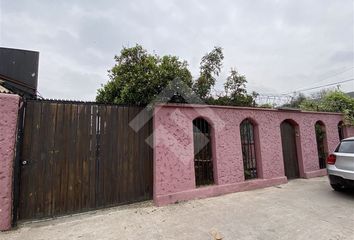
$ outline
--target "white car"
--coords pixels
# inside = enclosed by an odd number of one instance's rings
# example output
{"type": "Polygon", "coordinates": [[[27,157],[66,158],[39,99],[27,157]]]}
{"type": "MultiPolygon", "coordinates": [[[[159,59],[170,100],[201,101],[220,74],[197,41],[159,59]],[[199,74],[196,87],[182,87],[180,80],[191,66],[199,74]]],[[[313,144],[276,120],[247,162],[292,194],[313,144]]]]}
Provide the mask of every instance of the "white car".
{"type": "Polygon", "coordinates": [[[342,140],[333,153],[328,156],[327,161],[327,170],[329,178],[330,184],[334,190],[339,191],[345,188],[354,188],[354,137],[350,137],[342,140]]]}

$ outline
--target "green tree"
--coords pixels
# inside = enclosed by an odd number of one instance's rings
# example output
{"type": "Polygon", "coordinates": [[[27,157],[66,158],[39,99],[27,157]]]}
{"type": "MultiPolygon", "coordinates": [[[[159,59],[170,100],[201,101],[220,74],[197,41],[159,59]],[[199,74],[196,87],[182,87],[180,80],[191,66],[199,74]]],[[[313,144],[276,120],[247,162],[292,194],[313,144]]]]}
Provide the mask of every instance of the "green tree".
{"type": "Polygon", "coordinates": [[[228,76],[224,85],[224,88],[227,96],[229,93],[231,97],[235,96],[236,97],[240,95],[244,95],[247,94],[246,85],[247,81],[245,76],[244,75],[240,75],[235,69],[231,69],[230,76],[228,76]]]}
{"type": "Polygon", "coordinates": [[[240,74],[235,70],[231,70],[231,74],[227,79],[224,87],[227,94],[215,97],[211,95],[211,90],[214,85],[222,67],[222,62],[224,58],[222,48],[215,46],[213,50],[202,57],[200,65],[200,75],[193,85],[192,77],[186,61],[181,61],[178,57],[169,55],[160,57],[160,56],[149,54],[140,44],[134,47],[128,48],[124,47],[119,54],[114,57],[116,63],[111,70],[108,71],[109,81],[97,91],[96,101],[103,103],[130,104],[146,105],[152,101],[167,102],[200,103],[198,96],[207,104],[246,106],[255,106],[255,100],[257,93],[248,94],[246,90],[246,85],[247,81],[245,76],[240,74]],[[194,89],[195,95],[190,89],[194,89]]]}
{"type": "Polygon", "coordinates": [[[343,92],[339,90],[332,90],[334,91],[321,92],[315,97],[312,99],[306,99],[300,104],[300,108],[304,110],[315,111],[336,112],[340,112],[344,114],[345,120],[345,124],[354,125],[354,98],[352,98],[343,92]]]}
{"type": "Polygon", "coordinates": [[[205,100],[210,99],[210,95],[211,89],[215,84],[216,80],[216,78],[219,74],[221,70],[222,64],[222,62],[224,58],[223,52],[221,47],[214,47],[214,49],[213,50],[202,57],[200,65],[200,75],[198,79],[196,81],[193,86],[193,90],[198,94],[200,98],[205,100]]]}
{"type": "Polygon", "coordinates": [[[136,45],[135,47],[127,48],[125,47],[121,50],[120,55],[115,56],[116,65],[109,71],[109,81],[99,89],[95,100],[102,103],[131,104],[145,105],[154,100],[157,96],[169,83],[175,79],[178,79],[189,87],[192,87],[192,77],[186,61],[181,61],[178,57],[169,55],[160,57],[156,55],[149,54],[142,46],[136,45]]]}
{"type": "Polygon", "coordinates": [[[230,75],[228,76],[224,85],[225,92],[225,96],[219,98],[217,102],[220,104],[224,105],[245,106],[256,106],[255,100],[258,95],[255,91],[250,94],[248,94],[246,88],[247,79],[244,75],[240,75],[235,69],[231,69],[230,75]]]}

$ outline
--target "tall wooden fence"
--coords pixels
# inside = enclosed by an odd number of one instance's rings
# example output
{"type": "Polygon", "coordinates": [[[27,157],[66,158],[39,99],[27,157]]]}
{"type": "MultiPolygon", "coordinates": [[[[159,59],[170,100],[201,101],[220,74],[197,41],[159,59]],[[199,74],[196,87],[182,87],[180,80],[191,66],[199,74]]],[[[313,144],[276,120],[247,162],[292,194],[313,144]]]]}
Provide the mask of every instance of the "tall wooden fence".
{"type": "Polygon", "coordinates": [[[23,140],[20,158],[21,163],[20,172],[20,178],[18,219],[35,219],[68,214],[105,207],[151,199],[152,195],[152,148],[145,142],[152,133],[152,123],[151,116],[147,113],[140,114],[138,121],[148,122],[139,131],[135,131],[128,125],[143,108],[131,106],[101,105],[90,103],[75,103],[55,101],[44,101],[32,100],[27,102],[25,110],[23,140]]]}

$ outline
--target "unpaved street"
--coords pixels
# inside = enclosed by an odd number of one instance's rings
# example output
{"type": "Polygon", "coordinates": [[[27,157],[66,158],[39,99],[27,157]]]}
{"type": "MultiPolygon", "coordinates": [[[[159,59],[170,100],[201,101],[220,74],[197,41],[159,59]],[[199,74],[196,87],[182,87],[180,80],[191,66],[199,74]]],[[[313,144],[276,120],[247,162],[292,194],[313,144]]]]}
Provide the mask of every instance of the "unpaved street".
{"type": "Polygon", "coordinates": [[[287,184],[275,187],[226,195],[207,199],[190,201],[158,208],[149,203],[145,203],[99,211],[42,222],[21,224],[18,229],[0,234],[0,240],[49,239],[53,240],[84,239],[94,240],[99,239],[129,239],[133,240],[152,239],[182,239],[201,240],[214,239],[211,235],[219,234],[225,239],[292,239],[316,240],[325,239],[354,239],[354,194],[349,192],[345,193],[338,193],[331,190],[326,177],[308,180],[300,179],[291,181],[287,184]]]}

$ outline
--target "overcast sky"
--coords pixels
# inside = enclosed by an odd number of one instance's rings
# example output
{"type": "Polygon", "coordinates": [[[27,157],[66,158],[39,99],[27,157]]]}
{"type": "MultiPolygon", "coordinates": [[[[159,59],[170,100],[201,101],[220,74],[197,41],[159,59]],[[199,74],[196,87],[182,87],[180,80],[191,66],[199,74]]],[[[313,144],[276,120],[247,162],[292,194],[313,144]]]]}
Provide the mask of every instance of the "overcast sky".
{"type": "MultiPolygon", "coordinates": [[[[39,91],[44,97],[65,99],[94,100],[97,88],[108,80],[107,71],[114,65],[113,56],[121,51],[122,46],[133,46],[137,43],[142,45],[149,51],[161,55],[167,54],[176,55],[188,62],[194,78],[198,76],[198,68],[201,57],[215,46],[222,46],[225,57],[223,70],[216,88],[220,89],[232,66],[248,78],[248,89],[269,94],[278,94],[291,92],[295,90],[354,78],[354,25],[353,0],[325,0],[311,1],[307,0],[227,1],[204,0],[196,1],[191,0],[117,1],[72,1],[0,0],[0,46],[40,51],[39,91]]],[[[354,90],[354,81],[341,85],[345,91],[354,90]]]]}

